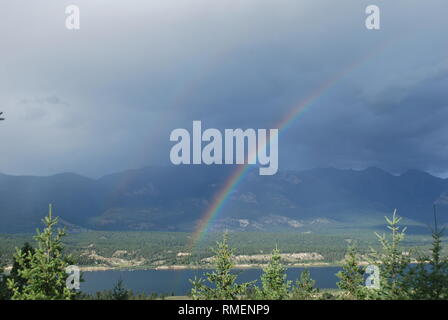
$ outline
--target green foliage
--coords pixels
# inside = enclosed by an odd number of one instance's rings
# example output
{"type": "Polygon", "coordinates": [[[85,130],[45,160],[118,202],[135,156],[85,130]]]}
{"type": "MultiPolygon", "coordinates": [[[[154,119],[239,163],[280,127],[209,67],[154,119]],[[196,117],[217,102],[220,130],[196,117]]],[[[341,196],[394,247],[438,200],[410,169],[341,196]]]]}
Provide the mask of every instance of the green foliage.
{"type": "Polygon", "coordinates": [[[163,298],[168,295],[164,294],[159,295],[156,293],[147,294],[143,293],[135,293],[131,290],[126,289],[122,280],[119,280],[114,286],[111,290],[107,290],[99,291],[92,295],[83,293],[78,296],[77,299],[82,300],[148,300],[165,299],[163,298]]]}
{"type": "Polygon", "coordinates": [[[234,254],[232,248],[231,250],[228,244],[228,234],[225,233],[221,242],[217,242],[217,246],[214,250],[216,267],[215,271],[206,274],[207,281],[213,286],[207,286],[204,279],[200,278],[196,278],[190,281],[193,287],[191,293],[192,298],[196,300],[200,299],[209,300],[233,300],[240,299],[244,294],[251,283],[236,284],[237,275],[231,272],[234,265],[232,258],[234,254]]]}
{"type": "MultiPolygon", "coordinates": [[[[188,246],[190,234],[182,232],[124,232],[102,231],[87,231],[78,233],[71,233],[64,238],[65,252],[73,257],[79,266],[95,266],[99,264],[108,266],[104,260],[97,260],[87,253],[94,251],[98,255],[110,259],[116,251],[127,251],[126,255],[121,257],[128,260],[144,260],[145,264],[138,267],[153,267],[163,265],[189,265],[209,267],[208,263],[202,260],[213,255],[211,248],[216,242],[222,240],[222,233],[209,233],[191,250],[188,246]],[[187,252],[191,255],[177,256],[179,252],[187,252]]],[[[289,232],[281,233],[257,232],[233,232],[229,242],[230,247],[238,248],[238,254],[245,255],[261,254],[272,251],[272,245],[276,243],[281,244],[282,253],[297,253],[299,248],[300,252],[314,252],[323,256],[322,262],[336,263],[343,260],[347,249],[346,238],[356,238],[359,254],[368,254],[370,246],[377,247],[377,241],[372,231],[362,233],[338,234],[338,235],[289,232]]],[[[12,257],[15,252],[15,247],[21,247],[24,242],[29,242],[36,248],[32,235],[24,234],[0,234],[0,249],[4,254],[4,261],[9,264],[13,263],[12,257]]],[[[418,247],[429,250],[430,243],[424,235],[413,235],[407,237],[403,243],[404,247],[418,247]]],[[[283,263],[287,266],[293,263],[283,259],[283,263]]],[[[316,260],[301,260],[305,263],[316,260]]]]}
{"type": "Polygon", "coordinates": [[[291,298],[294,300],[312,300],[317,298],[318,290],[315,286],[315,281],[311,277],[309,270],[305,269],[301,274],[299,279],[296,281],[295,285],[292,290],[292,294],[291,298]]]}
{"type": "Polygon", "coordinates": [[[263,273],[261,277],[262,287],[256,289],[257,293],[256,295],[259,299],[274,300],[283,300],[288,298],[289,294],[289,289],[291,285],[291,282],[286,280],[286,269],[283,265],[281,261],[280,251],[277,248],[273,250],[271,258],[269,264],[263,269],[263,273]]]}
{"type": "MultiPolygon", "coordinates": [[[[16,285],[18,291],[22,292],[24,287],[26,286],[26,279],[22,277],[19,273],[22,269],[22,268],[17,259],[14,259],[13,266],[11,270],[10,274],[7,279],[12,279],[16,285]]],[[[30,257],[34,255],[35,251],[35,250],[27,241],[20,250],[21,254],[25,256],[26,257],[30,257]]],[[[25,259],[24,262],[24,269],[30,268],[31,267],[30,263],[30,259],[25,259]]]]}
{"type": "Polygon", "coordinates": [[[35,239],[38,245],[34,252],[28,251],[17,250],[14,258],[17,264],[17,277],[7,279],[8,287],[12,292],[12,300],[52,300],[73,299],[77,294],[66,287],[66,283],[67,275],[65,270],[72,262],[69,257],[63,256],[63,245],[61,241],[66,231],[59,229],[55,231],[54,229],[59,219],[52,217],[52,209],[50,204],[49,215],[42,220],[46,227],[42,232],[38,230],[35,239]]]}
{"type": "Polygon", "coordinates": [[[6,281],[6,277],[4,273],[4,264],[2,259],[2,255],[0,252],[0,300],[7,300],[9,297],[9,291],[7,287],[6,281]]]}
{"type": "MultiPolygon", "coordinates": [[[[24,286],[26,285],[26,279],[20,276],[19,272],[21,269],[21,267],[15,258],[13,264],[11,271],[8,275],[4,275],[0,281],[0,299],[8,300],[12,298],[13,292],[8,288],[7,283],[8,279],[12,279],[15,283],[19,291],[22,291],[24,286]]],[[[32,247],[27,241],[20,250],[25,256],[33,255],[35,251],[33,247],[32,247]]],[[[28,259],[25,262],[27,268],[30,267],[28,259]]]]}
{"type": "Polygon", "coordinates": [[[364,273],[363,269],[359,264],[357,251],[355,245],[351,244],[348,249],[344,262],[342,266],[342,270],[335,275],[341,280],[336,284],[344,293],[344,298],[349,299],[363,299],[365,295],[364,279],[363,274],[364,273]]]}
{"type": "Polygon", "coordinates": [[[391,218],[385,217],[388,226],[387,227],[391,232],[390,240],[385,234],[382,235],[376,234],[381,245],[381,251],[373,250],[370,259],[372,264],[378,266],[380,273],[380,289],[367,289],[368,297],[374,299],[394,300],[401,299],[405,299],[409,298],[409,284],[406,275],[410,265],[411,260],[409,252],[404,252],[401,243],[405,237],[405,232],[406,228],[400,230],[399,223],[401,218],[397,216],[395,209],[391,218]]]}
{"type": "Polygon", "coordinates": [[[333,294],[329,292],[322,292],[319,297],[319,300],[337,300],[337,298],[338,296],[333,294]]]}
{"type": "Polygon", "coordinates": [[[436,219],[434,231],[432,229],[432,241],[431,256],[420,256],[418,262],[415,267],[412,267],[407,277],[407,281],[411,284],[411,299],[434,300],[444,300],[448,299],[448,259],[441,256],[442,248],[442,241],[444,229],[438,230],[436,219]]]}
{"type": "Polygon", "coordinates": [[[93,295],[85,294],[80,295],[78,299],[87,300],[144,300],[148,300],[156,298],[158,296],[155,294],[149,296],[142,294],[135,295],[132,291],[125,288],[123,280],[119,279],[115,284],[111,290],[106,290],[97,292],[93,295]]]}
{"type": "MultiPolygon", "coordinates": [[[[418,264],[411,266],[411,255],[406,248],[422,245],[422,240],[416,236],[409,241],[404,229],[399,228],[400,219],[394,210],[392,217],[386,219],[391,234],[387,236],[376,234],[379,244],[371,253],[369,261],[380,269],[380,289],[368,289],[364,287],[363,269],[359,259],[365,255],[368,244],[363,236],[356,249],[352,244],[346,252],[346,237],[340,236],[285,233],[234,233],[230,242],[226,233],[213,250],[203,247],[223,234],[209,234],[204,241],[191,252],[184,246],[188,239],[188,233],[140,232],[84,232],[63,239],[73,255],[78,256],[85,265],[98,263],[84,253],[87,248],[104,257],[111,257],[118,250],[126,250],[126,258],[133,259],[142,257],[148,261],[148,265],[169,264],[203,265],[202,259],[214,254],[215,271],[206,274],[205,279],[189,280],[193,285],[191,296],[195,299],[285,299],[289,298],[302,300],[321,299],[448,299],[448,261],[444,254],[442,246],[443,230],[438,230],[437,225],[432,233],[432,245],[424,247],[430,250],[418,257],[418,264]],[[233,273],[234,263],[234,250],[230,247],[238,246],[239,253],[248,255],[266,252],[274,242],[281,242],[288,252],[297,252],[298,245],[301,252],[316,252],[322,254],[326,261],[338,261],[345,257],[341,271],[337,273],[339,291],[321,291],[316,288],[308,270],[303,271],[293,287],[286,277],[286,265],[277,249],[273,250],[269,263],[263,270],[260,287],[255,287],[253,282],[237,284],[237,274],[233,273]],[[187,252],[192,254],[178,255],[177,252],[187,252]]],[[[55,230],[58,221],[51,216],[51,207],[49,216],[44,219],[46,227],[42,232],[38,231],[32,246],[27,243],[12,256],[10,249],[18,240],[30,241],[27,235],[0,235],[0,250],[7,253],[0,262],[0,276],[5,264],[13,264],[11,274],[0,279],[0,299],[74,299],[133,300],[164,299],[165,295],[136,294],[125,288],[122,281],[117,282],[113,289],[99,292],[95,295],[78,294],[67,289],[65,268],[72,262],[69,256],[63,254],[62,238],[65,234],[63,230],[55,230]]]]}
{"type": "Polygon", "coordinates": [[[131,293],[126,289],[125,288],[123,284],[123,281],[120,279],[115,285],[113,289],[112,290],[112,296],[113,300],[128,300],[131,295],[131,293]]]}

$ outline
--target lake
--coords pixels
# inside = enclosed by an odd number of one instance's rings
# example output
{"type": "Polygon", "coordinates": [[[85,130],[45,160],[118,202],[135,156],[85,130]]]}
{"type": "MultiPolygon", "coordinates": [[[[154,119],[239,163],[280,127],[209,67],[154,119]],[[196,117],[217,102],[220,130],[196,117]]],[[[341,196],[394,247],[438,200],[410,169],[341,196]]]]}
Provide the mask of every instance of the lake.
{"type": "MultiPolygon", "coordinates": [[[[85,282],[81,283],[81,290],[86,293],[94,293],[99,291],[112,289],[115,283],[121,279],[127,289],[131,289],[135,293],[145,293],[150,294],[154,292],[160,294],[164,293],[178,295],[185,295],[190,292],[191,286],[189,279],[193,279],[196,276],[202,276],[211,270],[196,269],[198,270],[148,270],[120,271],[112,270],[106,271],[84,272],[84,278],[85,282]]],[[[310,267],[308,269],[318,288],[337,288],[336,283],[339,279],[334,275],[342,268],[338,267],[310,267]]],[[[234,271],[239,273],[238,282],[244,282],[259,279],[262,272],[262,269],[243,269],[234,271]]],[[[304,268],[288,268],[287,273],[288,280],[295,281],[300,275],[304,268]]]]}

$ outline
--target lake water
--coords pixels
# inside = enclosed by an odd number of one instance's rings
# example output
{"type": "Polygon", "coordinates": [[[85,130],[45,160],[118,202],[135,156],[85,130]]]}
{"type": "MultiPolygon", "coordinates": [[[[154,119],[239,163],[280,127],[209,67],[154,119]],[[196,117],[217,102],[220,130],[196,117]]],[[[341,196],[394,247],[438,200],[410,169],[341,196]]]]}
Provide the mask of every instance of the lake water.
{"type": "MultiPolygon", "coordinates": [[[[86,293],[94,293],[99,291],[112,289],[115,283],[121,279],[127,289],[131,289],[135,293],[145,293],[150,294],[154,292],[160,294],[164,293],[178,295],[185,295],[190,292],[191,286],[189,279],[193,279],[196,276],[202,276],[211,270],[201,270],[147,270],[125,271],[117,271],[113,270],[107,271],[84,272],[84,278],[85,282],[81,283],[81,290],[86,293]]],[[[338,267],[312,267],[308,269],[318,288],[337,288],[336,283],[339,279],[334,275],[342,268],[338,267]]],[[[262,272],[260,269],[243,269],[234,271],[239,273],[238,282],[244,282],[259,279],[262,272]]],[[[304,268],[291,268],[287,270],[288,280],[295,281],[300,275],[304,268]]]]}

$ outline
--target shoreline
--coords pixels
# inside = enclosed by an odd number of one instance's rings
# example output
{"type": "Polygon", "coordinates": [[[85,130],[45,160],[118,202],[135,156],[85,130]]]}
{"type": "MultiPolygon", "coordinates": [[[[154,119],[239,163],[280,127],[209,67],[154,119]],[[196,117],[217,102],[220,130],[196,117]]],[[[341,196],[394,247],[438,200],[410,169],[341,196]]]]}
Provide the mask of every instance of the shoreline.
{"type": "MultiPolygon", "coordinates": [[[[126,266],[121,267],[119,266],[115,267],[107,266],[80,266],[80,270],[84,272],[113,271],[136,271],[143,270],[141,271],[152,270],[198,270],[202,269],[206,270],[215,268],[215,265],[163,265],[161,266],[136,266],[132,267],[126,266]]],[[[321,267],[338,267],[341,265],[336,262],[322,262],[320,263],[298,263],[286,265],[284,266],[287,268],[314,267],[312,268],[321,267]]],[[[266,264],[237,264],[232,268],[242,270],[246,269],[262,269],[268,265],[266,264]]]]}
{"type": "MultiPolygon", "coordinates": [[[[157,271],[170,270],[174,271],[179,270],[211,270],[216,267],[213,265],[208,264],[206,265],[171,265],[149,266],[114,266],[116,267],[102,265],[98,266],[80,266],[80,271],[85,272],[117,271],[144,271],[153,270],[157,271]]],[[[287,269],[292,268],[308,268],[331,267],[341,267],[343,263],[336,261],[334,262],[326,262],[304,263],[297,263],[284,265],[287,269]]],[[[236,264],[232,269],[240,270],[253,269],[262,269],[269,264],[236,264]]],[[[13,265],[5,266],[4,271],[7,275],[11,270],[13,265]]],[[[368,265],[368,262],[362,260],[359,264],[360,266],[364,266],[368,265]]]]}

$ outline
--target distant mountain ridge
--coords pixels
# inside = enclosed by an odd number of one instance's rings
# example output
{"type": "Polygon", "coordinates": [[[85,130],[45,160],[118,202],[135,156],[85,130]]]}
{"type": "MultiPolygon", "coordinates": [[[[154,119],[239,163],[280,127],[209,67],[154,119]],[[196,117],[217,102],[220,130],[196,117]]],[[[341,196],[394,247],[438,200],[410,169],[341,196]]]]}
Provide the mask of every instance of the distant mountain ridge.
{"type": "MultiPolygon", "coordinates": [[[[40,226],[40,219],[46,214],[48,203],[53,203],[56,215],[60,216],[64,223],[72,229],[184,231],[193,230],[234,168],[225,166],[197,166],[181,167],[172,166],[168,167],[151,167],[112,174],[95,180],[75,174],[66,173],[45,177],[0,175],[0,233],[29,232],[40,226]]],[[[304,232],[339,225],[355,227],[364,223],[374,223],[397,207],[401,216],[420,223],[430,223],[432,218],[432,207],[435,202],[439,209],[439,216],[442,221],[448,221],[448,180],[436,177],[422,171],[412,170],[397,176],[377,168],[370,168],[358,171],[327,168],[300,171],[284,171],[272,176],[261,176],[251,171],[231,194],[224,207],[215,220],[214,229],[253,230],[272,231],[289,229],[304,232]]]]}

